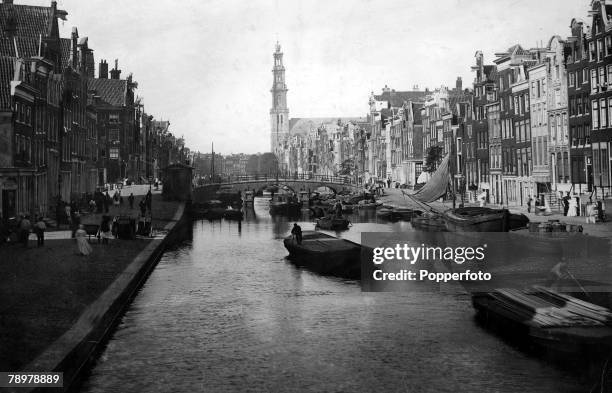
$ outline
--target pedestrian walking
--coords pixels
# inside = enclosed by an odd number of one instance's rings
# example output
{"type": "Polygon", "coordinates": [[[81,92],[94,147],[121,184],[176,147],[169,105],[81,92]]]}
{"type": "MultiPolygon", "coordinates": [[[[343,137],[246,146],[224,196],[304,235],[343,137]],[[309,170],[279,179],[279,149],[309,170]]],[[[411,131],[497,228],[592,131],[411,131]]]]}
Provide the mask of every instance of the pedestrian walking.
{"type": "Polygon", "coordinates": [[[129,197],[128,195],[128,200],[130,208],[131,209],[133,209],[134,201],[135,198],[134,197],[133,193],[130,193],[129,197]]]}
{"type": "Polygon", "coordinates": [[[150,189],[147,193],[145,198],[146,206],[149,212],[151,212],[152,206],[152,194],[150,189]]]}
{"type": "Polygon", "coordinates": [[[39,216],[34,226],[34,231],[37,237],[37,246],[39,247],[44,245],[44,233],[46,229],[46,225],[44,221],[43,220],[42,216],[39,216]]]}
{"type": "Polygon", "coordinates": [[[388,178],[387,181],[387,188],[391,188],[391,178],[388,178]]]}
{"type": "Polygon", "coordinates": [[[112,200],[107,190],[104,197],[104,213],[109,213],[109,208],[112,202],[112,200]]]}
{"type": "Polygon", "coordinates": [[[112,235],[110,223],[110,216],[106,215],[104,215],[103,214],[101,223],[98,232],[98,238],[102,240],[102,244],[108,244],[108,239],[112,239],[112,235]]]}
{"type": "Polygon", "coordinates": [[[113,200],[113,205],[117,207],[119,206],[120,202],[119,193],[117,191],[114,193],[113,200]]]}
{"type": "Polygon", "coordinates": [[[32,227],[30,220],[29,221],[29,216],[25,215],[26,216],[22,216],[22,219],[19,225],[20,233],[20,239],[25,248],[28,248],[28,245],[29,237],[32,227]]]}
{"type": "Polygon", "coordinates": [[[75,234],[78,229],[80,224],[81,224],[81,219],[80,215],[78,211],[76,211],[73,213],[72,222],[72,232],[71,237],[74,238],[75,238],[75,234]]]}
{"type": "Polygon", "coordinates": [[[75,234],[78,252],[84,256],[90,255],[93,250],[87,239],[87,234],[84,229],[84,225],[80,224],[75,234]]]}
{"type": "Polygon", "coordinates": [[[533,200],[530,194],[527,201],[527,212],[529,213],[531,212],[531,208],[533,200]]]}
{"type": "Polygon", "coordinates": [[[71,203],[67,204],[66,204],[64,208],[65,211],[66,223],[70,226],[72,222],[72,213],[71,215],[72,210],[71,203]]]}
{"type": "Polygon", "coordinates": [[[562,199],[563,211],[564,211],[563,215],[565,216],[569,216],[568,215],[570,204],[570,199],[569,192],[567,192],[567,196],[566,194],[562,199]]]}
{"type": "Polygon", "coordinates": [[[144,199],[143,197],[139,203],[139,206],[141,214],[141,216],[145,217],[147,208],[146,201],[146,196],[144,199]]]}

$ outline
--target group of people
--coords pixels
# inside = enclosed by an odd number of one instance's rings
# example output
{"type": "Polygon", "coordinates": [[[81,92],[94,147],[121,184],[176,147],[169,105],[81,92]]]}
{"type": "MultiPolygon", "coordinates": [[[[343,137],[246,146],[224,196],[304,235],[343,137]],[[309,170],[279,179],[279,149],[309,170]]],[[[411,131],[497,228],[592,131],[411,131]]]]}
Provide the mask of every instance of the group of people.
{"type": "MultiPolygon", "coordinates": [[[[67,204],[58,197],[57,210],[57,217],[69,225],[72,231],[71,237],[75,238],[79,254],[88,256],[93,250],[87,239],[88,235],[83,224],[81,224],[81,218],[78,206],[74,200],[67,204]]],[[[107,244],[113,236],[111,217],[108,213],[111,204],[122,205],[122,198],[119,190],[111,197],[108,192],[104,193],[98,191],[90,198],[89,207],[90,212],[103,213],[97,233],[97,237],[101,240],[102,244],[107,244]]],[[[20,214],[13,228],[18,242],[27,249],[31,232],[36,234],[38,247],[44,246],[45,234],[47,226],[42,216],[37,216],[33,222],[28,214],[20,214]]],[[[142,218],[152,209],[152,194],[150,189],[139,203],[142,218]]],[[[1,223],[0,228],[1,242],[8,241],[11,232],[10,227],[1,223]]],[[[135,197],[131,192],[128,201],[130,209],[134,208],[135,197]]]]}
{"type": "MultiPolygon", "coordinates": [[[[581,201],[579,196],[571,196],[570,192],[566,192],[563,196],[558,199],[563,209],[563,215],[567,217],[577,217],[581,216],[581,201]]],[[[594,202],[590,197],[589,200],[584,207],[584,213],[586,216],[587,223],[593,223],[599,221],[603,221],[605,218],[605,206],[602,200],[594,202]]],[[[543,211],[550,213],[551,209],[543,194],[541,194],[534,198],[530,195],[527,201],[527,212],[531,214],[533,204],[533,212],[536,213],[543,211]]]]}

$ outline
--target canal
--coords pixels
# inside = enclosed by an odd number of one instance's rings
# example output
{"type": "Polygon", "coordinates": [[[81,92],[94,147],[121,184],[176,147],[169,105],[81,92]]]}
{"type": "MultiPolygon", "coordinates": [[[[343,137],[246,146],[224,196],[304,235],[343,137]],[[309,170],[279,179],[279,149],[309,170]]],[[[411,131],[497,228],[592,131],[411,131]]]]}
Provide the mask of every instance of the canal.
{"type": "MultiPolygon", "coordinates": [[[[192,237],[166,252],[125,315],[101,356],[82,385],[83,392],[207,392],[226,391],[303,392],[582,392],[590,390],[578,376],[502,339],[476,323],[469,296],[438,293],[362,293],[358,282],[322,276],[297,268],[286,260],[282,239],[289,233],[293,221],[269,215],[265,201],[257,198],[255,209],[248,211],[243,223],[223,221],[197,221],[193,223],[192,237]]],[[[408,223],[379,223],[373,214],[351,216],[354,225],[344,236],[358,238],[359,231],[383,231],[412,230],[408,223]]],[[[300,223],[304,230],[312,229],[313,224],[305,220],[300,223]]]]}

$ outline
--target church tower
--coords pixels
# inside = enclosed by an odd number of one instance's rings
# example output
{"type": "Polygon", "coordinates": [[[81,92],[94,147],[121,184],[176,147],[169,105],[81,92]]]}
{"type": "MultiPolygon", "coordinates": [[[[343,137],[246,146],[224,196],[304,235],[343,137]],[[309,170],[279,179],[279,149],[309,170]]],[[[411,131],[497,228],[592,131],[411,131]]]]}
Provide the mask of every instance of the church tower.
{"type": "Polygon", "coordinates": [[[283,144],[287,137],[289,132],[289,110],[287,107],[287,88],[285,82],[285,69],[283,65],[283,55],[280,44],[277,42],[274,54],[273,83],[271,91],[272,97],[272,107],[270,111],[271,127],[271,150],[277,157],[281,163],[284,161],[282,156],[284,151],[283,144]]]}

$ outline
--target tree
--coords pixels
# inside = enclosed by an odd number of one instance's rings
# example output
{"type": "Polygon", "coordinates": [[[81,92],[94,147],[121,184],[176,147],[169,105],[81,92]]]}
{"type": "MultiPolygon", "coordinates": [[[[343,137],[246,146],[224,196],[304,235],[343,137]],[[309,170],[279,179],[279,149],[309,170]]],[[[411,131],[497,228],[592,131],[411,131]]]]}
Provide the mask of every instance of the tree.
{"type": "Polygon", "coordinates": [[[249,158],[246,165],[246,170],[247,174],[252,175],[261,173],[260,172],[260,156],[256,154],[252,154],[249,158]]]}
{"type": "Polygon", "coordinates": [[[273,153],[270,152],[262,154],[259,158],[259,174],[276,174],[278,167],[278,161],[276,155],[273,153]]]}
{"type": "Polygon", "coordinates": [[[354,168],[354,160],[351,158],[345,160],[340,164],[340,168],[337,174],[341,176],[349,176],[353,174],[354,168]]]}
{"type": "Polygon", "coordinates": [[[425,166],[425,171],[430,173],[435,171],[438,165],[441,161],[443,157],[443,148],[439,146],[431,146],[427,151],[425,166]]]}

